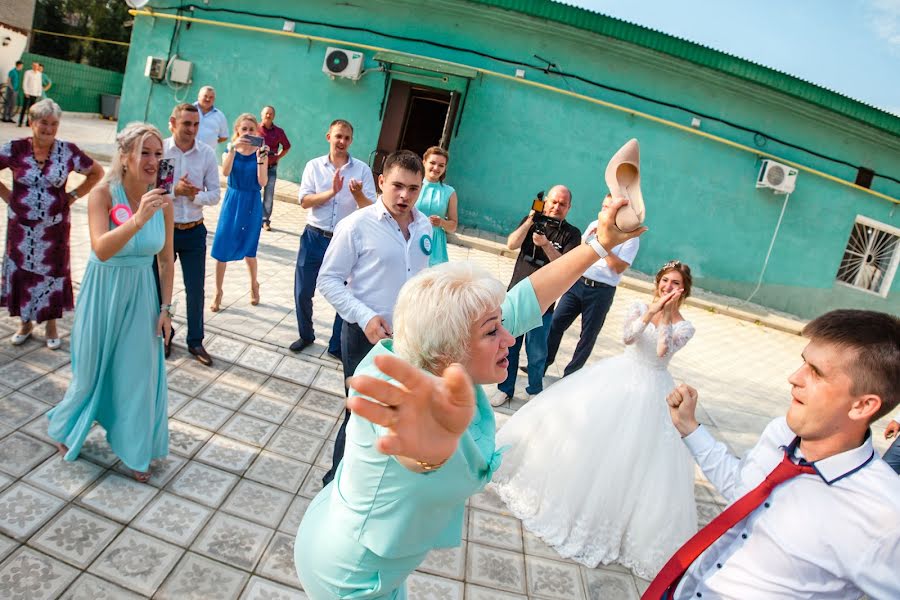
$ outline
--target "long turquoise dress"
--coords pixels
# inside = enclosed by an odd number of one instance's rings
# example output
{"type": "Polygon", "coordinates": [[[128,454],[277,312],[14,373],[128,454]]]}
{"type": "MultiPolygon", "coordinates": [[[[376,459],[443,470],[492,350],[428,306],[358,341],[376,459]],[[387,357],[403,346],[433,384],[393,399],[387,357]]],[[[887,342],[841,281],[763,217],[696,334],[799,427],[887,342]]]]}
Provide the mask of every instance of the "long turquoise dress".
{"type": "MultiPolygon", "coordinates": [[[[495,449],[495,422],[493,410],[481,385],[475,385],[476,409],[471,423],[460,439],[457,450],[440,469],[427,473],[413,473],[393,458],[375,450],[375,439],[387,433],[384,429],[352,413],[347,429],[347,445],[333,481],[323,488],[310,504],[300,524],[295,543],[295,564],[301,584],[311,600],[355,599],[378,600],[401,600],[406,598],[405,581],[433,548],[458,546],[461,542],[466,499],[485,487],[499,466],[502,450],[495,449]]],[[[514,337],[542,325],[542,314],[530,280],[526,279],[509,291],[501,308],[504,325],[514,337]]],[[[374,356],[393,353],[393,341],[381,340],[356,369],[356,373],[391,380],[374,366],[374,356]]]]}
{"type": "MultiPolygon", "coordinates": [[[[49,414],[49,436],[69,447],[64,459],[75,461],[95,420],[104,428],[111,448],[128,468],[141,472],[149,471],[150,460],[168,455],[167,386],[162,339],[156,333],[160,309],[152,267],[153,257],[163,248],[165,241],[165,223],[163,211],[159,210],[125,245],[118,253],[104,262],[91,252],[77,301],[71,341],[72,380],[63,400],[49,414]]],[[[114,204],[128,202],[121,184],[111,184],[110,189],[114,204]]],[[[110,221],[111,230],[117,226],[110,221]]]]}
{"type": "MultiPolygon", "coordinates": [[[[450,198],[455,191],[453,187],[440,182],[430,182],[426,179],[423,183],[416,205],[417,209],[427,216],[438,216],[446,219],[450,198]]],[[[432,250],[429,260],[429,266],[445,263],[449,260],[447,249],[446,233],[442,227],[434,227],[432,238],[432,250]]]]}
{"type": "Polygon", "coordinates": [[[246,257],[256,257],[263,217],[263,212],[257,170],[256,154],[244,155],[236,151],[228,179],[226,192],[222,204],[211,252],[212,257],[218,261],[223,262],[240,260],[246,257]]]}

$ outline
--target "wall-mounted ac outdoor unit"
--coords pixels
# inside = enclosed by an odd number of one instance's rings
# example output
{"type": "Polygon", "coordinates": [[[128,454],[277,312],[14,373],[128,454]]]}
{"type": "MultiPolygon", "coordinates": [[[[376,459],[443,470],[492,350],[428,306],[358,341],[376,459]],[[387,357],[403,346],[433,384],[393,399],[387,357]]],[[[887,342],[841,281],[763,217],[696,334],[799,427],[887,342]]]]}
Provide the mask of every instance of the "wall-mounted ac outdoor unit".
{"type": "Polygon", "coordinates": [[[777,194],[788,194],[794,192],[798,170],[771,160],[764,159],[756,183],[756,188],[768,188],[773,190],[777,194]]]}
{"type": "Polygon", "coordinates": [[[327,47],[322,69],[322,71],[333,78],[336,77],[347,78],[353,80],[358,80],[362,74],[363,68],[364,57],[363,53],[332,47],[327,47]]]}

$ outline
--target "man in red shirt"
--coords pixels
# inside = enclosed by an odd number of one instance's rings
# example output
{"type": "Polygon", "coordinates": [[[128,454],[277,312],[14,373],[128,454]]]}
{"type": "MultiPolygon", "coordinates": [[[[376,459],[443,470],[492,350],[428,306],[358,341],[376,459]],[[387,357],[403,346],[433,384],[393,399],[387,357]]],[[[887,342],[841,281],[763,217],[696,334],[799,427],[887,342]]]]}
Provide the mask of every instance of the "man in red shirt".
{"type": "Polygon", "coordinates": [[[270,221],[272,213],[278,161],[286,155],[292,146],[283,129],[274,124],[275,108],[267,104],[261,111],[259,134],[265,138],[265,143],[270,149],[268,157],[268,181],[263,190],[263,228],[267,231],[271,230],[270,221]]]}

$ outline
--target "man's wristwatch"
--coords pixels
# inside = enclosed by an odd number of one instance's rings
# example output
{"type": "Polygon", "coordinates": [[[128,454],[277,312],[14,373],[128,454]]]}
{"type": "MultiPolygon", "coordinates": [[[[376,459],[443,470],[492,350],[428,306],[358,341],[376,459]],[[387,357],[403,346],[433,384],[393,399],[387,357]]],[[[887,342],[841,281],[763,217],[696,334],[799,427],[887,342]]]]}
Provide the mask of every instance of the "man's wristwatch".
{"type": "Polygon", "coordinates": [[[78,199],[79,195],[76,188],[68,192],[68,194],[72,199],[74,201],[78,199]]]}
{"type": "Polygon", "coordinates": [[[592,235],[584,242],[591,246],[601,259],[607,257],[609,253],[600,243],[597,239],[597,235],[592,235]]]}

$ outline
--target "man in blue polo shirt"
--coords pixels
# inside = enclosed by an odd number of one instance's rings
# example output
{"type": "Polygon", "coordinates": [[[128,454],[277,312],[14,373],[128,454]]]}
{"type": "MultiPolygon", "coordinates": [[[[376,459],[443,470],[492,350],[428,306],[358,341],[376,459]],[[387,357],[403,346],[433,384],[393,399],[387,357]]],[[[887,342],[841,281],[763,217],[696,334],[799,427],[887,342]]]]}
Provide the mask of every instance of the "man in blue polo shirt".
{"type": "Polygon", "coordinates": [[[197,139],[217,151],[218,144],[227,140],[229,135],[229,126],[224,113],[214,106],[216,95],[215,89],[211,86],[205,86],[200,89],[195,106],[199,109],[200,121],[197,139]]]}

